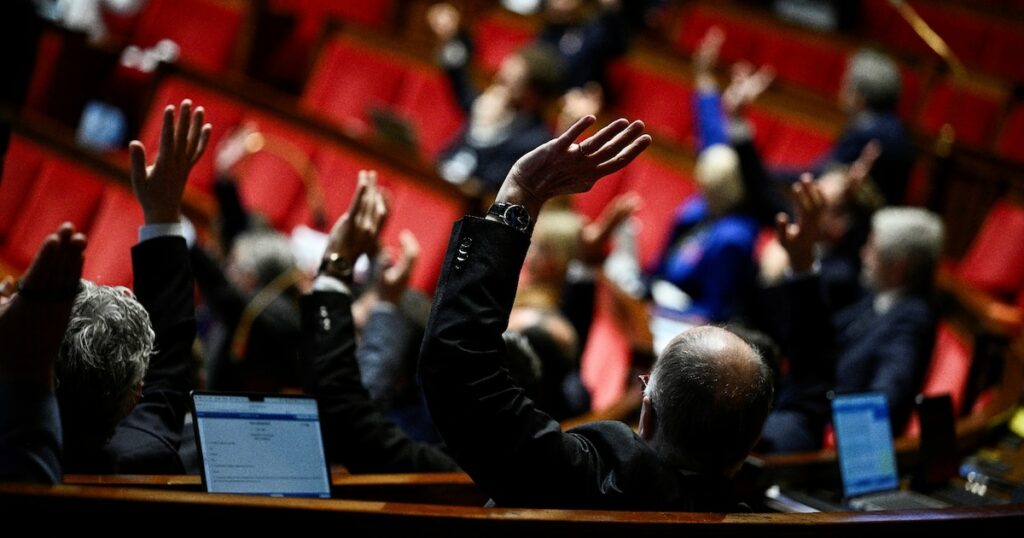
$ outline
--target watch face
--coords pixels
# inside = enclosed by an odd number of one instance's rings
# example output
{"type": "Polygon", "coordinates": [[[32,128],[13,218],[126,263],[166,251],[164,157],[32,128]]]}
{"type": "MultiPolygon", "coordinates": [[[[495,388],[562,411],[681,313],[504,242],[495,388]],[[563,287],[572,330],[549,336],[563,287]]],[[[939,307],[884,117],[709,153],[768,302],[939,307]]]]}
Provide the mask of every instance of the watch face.
{"type": "Polygon", "coordinates": [[[528,229],[530,222],[530,217],[525,207],[518,205],[511,205],[506,208],[504,216],[506,223],[524,231],[528,229]]]}

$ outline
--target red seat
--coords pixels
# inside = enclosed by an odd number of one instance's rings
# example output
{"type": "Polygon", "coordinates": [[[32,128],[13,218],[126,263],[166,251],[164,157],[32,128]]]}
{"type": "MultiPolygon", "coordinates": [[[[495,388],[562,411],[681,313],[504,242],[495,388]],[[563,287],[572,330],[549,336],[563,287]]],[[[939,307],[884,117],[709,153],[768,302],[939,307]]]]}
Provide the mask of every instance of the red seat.
{"type": "Polygon", "coordinates": [[[102,178],[73,164],[55,157],[48,156],[22,209],[14,217],[12,226],[3,250],[4,259],[18,270],[25,270],[35,255],[39,246],[48,234],[53,233],[65,221],[73,222],[78,230],[88,232],[100,201],[105,186],[102,178]]]}
{"type": "Polygon", "coordinates": [[[413,128],[418,143],[428,158],[432,159],[444,149],[456,134],[465,121],[464,113],[456,101],[446,75],[436,68],[416,68],[408,69],[393,110],[408,121],[413,128]]]}
{"type": "Polygon", "coordinates": [[[180,61],[191,66],[210,72],[221,72],[228,67],[234,54],[236,38],[244,20],[242,3],[227,3],[208,0],[150,0],[141,15],[131,42],[144,48],[152,46],[162,39],[172,39],[180,48],[180,61]]]}
{"type": "Polygon", "coordinates": [[[106,189],[88,236],[89,240],[85,254],[85,261],[82,277],[102,285],[117,285],[130,287],[132,283],[131,247],[137,243],[139,227],[144,223],[141,209],[133,196],[126,188],[116,185],[110,185],[106,189]]]}
{"type": "Polygon", "coordinates": [[[775,68],[779,80],[831,97],[838,93],[846,64],[848,51],[842,47],[822,40],[815,41],[783,35],[766,36],[760,42],[760,46],[755,49],[753,61],[759,65],[770,65],[775,68]]]}
{"type": "Polygon", "coordinates": [[[687,54],[692,54],[696,49],[709,28],[718,27],[725,33],[726,37],[719,55],[723,62],[735,62],[743,60],[751,60],[754,52],[761,44],[761,35],[755,25],[741,19],[734,18],[703,6],[699,6],[683,10],[677,30],[674,42],[678,48],[687,54]]]}
{"type": "Polygon", "coordinates": [[[652,267],[663,249],[674,221],[677,210],[682,203],[697,192],[697,187],[688,170],[680,170],[649,156],[643,156],[626,168],[626,177],[623,188],[623,193],[630,190],[640,193],[643,198],[643,203],[635,214],[638,224],[638,254],[642,267],[652,267]]]}
{"type": "Polygon", "coordinates": [[[1018,104],[1011,111],[1006,118],[1001,131],[998,136],[995,145],[995,150],[998,155],[1024,164],[1024,104],[1018,104]]]}
{"type": "Polygon", "coordinates": [[[833,143],[833,135],[808,127],[786,122],[780,120],[776,125],[768,145],[762,148],[766,163],[772,167],[796,169],[808,167],[817,162],[829,149],[833,143]]]}
{"type": "Polygon", "coordinates": [[[912,121],[918,108],[922,96],[923,86],[922,77],[917,71],[903,67],[901,70],[901,82],[902,86],[898,110],[900,117],[906,121],[912,121]]]}
{"type": "Polygon", "coordinates": [[[318,59],[303,96],[303,106],[336,122],[344,129],[356,136],[366,135],[370,126],[370,113],[374,107],[389,107],[395,103],[407,68],[400,60],[349,38],[340,37],[333,40],[326,46],[318,59]]]}
{"type": "Polygon", "coordinates": [[[478,18],[473,25],[474,44],[476,48],[474,62],[486,71],[493,72],[497,71],[505,57],[533,41],[536,31],[528,24],[523,21],[518,21],[505,14],[495,12],[478,18]]]}
{"type": "Polygon", "coordinates": [[[860,29],[865,36],[875,41],[888,43],[887,37],[893,25],[905,23],[899,14],[892,6],[890,0],[861,0],[860,5],[860,29]]]}
{"type": "MultiPolygon", "coordinates": [[[[348,209],[357,184],[358,172],[365,169],[378,169],[379,165],[366,157],[347,151],[332,147],[317,152],[314,158],[314,165],[316,169],[319,186],[324,198],[324,203],[327,220],[326,225],[327,229],[348,209]]],[[[288,221],[282,228],[288,230],[299,224],[313,226],[312,216],[308,205],[300,203],[288,221]]],[[[388,171],[382,170],[382,179],[387,180],[388,171]]]]}
{"type": "Polygon", "coordinates": [[[3,176],[0,182],[0,216],[0,245],[10,231],[16,217],[24,205],[41,169],[44,158],[44,150],[38,146],[19,136],[15,135],[11,137],[7,155],[3,159],[3,176]]]}
{"type": "Polygon", "coordinates": [[[250,123],[265,136],[265,149],[248,156],[239,163],[235,170],[241,199],[245,207],[264,215],[270,224],[278,228],[284,226],[298,204],[306,204],[306,189],[299,171],[295,168],[304,164],[312,165],[311,157],[317,145],[315,140],[288,125],[264,116],[255,114],[243,117],[242,124],[250,123]]]}
{"type": "Polygon", "coordinates": [[[605,409],[621,399],[625,392],[627,379],[631,363],[631,351],[628,337],[616,319],[610,303],[611,299],[608,292],[602,286],[598,291],[594,318],[587,341],[584,344],[580,367],[581,379],[591,395],[591,408],[596,411],[605,409]]]}
{"type": "Polygon", "coordinates": [[[388,174],[386,179],[390,180],[385,188],[388,192],[391,205],[387,224],[382,237],[382,243],[393,248],[397,252],[399,246],[398,235],[401,230],[408,229],[416,236],[421,248],[421,253],[410,279],[410,286],[427,294],[433,294],[438,279],[451,232],[453,223],[466,213],[461,201],[440,194],[418,184],[414,180],[388,174]]]}
{"type": "Polygon", "coordinates": [[[967,283],[992,293],[1011,295],[1024,287],[1024,207],[1003,200],[996,203],[988,213],[986,218],[958,267],[958,274],[967,283]]]}
{"type": "Polygon", "coordinates": [[[1024,82],[1024,63],[1017,54],[1024,49],[1024,25],[1015,21],[1006,21],[1001,24],[997,23],[991,28],[987,36],[984,50],[980,58],[980,67],[991,73],[1018,83],[1024,82]]]}
{"type": "Polygon", "coordinates": [[[1002,104],[1001,99],[997,96],[965,87],[957,88],[948,80],[935,87],[925,99],[918,125],[928,134],[935,135],[945,123],[951,124],[955,130],[957,140],[976,147],[987,145],[993,133],[1002,104]]]}
{"type": "Polygon", "coordinates": [[[601,179],[588,192],[572,196],[573,209],[586,217],[589,222],[596,219],[613,199],[624,192],[627,168],[601,179]]]}
{"type": "MultiPolygon", "coordinates": [[[[924,20],[944,39],[957,57],[966,65],[973,66],[978,64],[993,26],[992,19],[973,13],[967,9],[944,5],[940,3],[928,4],[917,2],[915,7],[924,20]]],[[[901,49],[921,54],[934,54],[919,36],[911,31],[902,33],[907,42],[901,43],[901,49]]],[[[902,27],[910,28],[905,22],[902,27]]]]}
{"type": "Polygon", "coordinates": [[[223,136],[231,131],[241,121],[242,107],[238,103],[222,95],[189,83],[181,79],[171,78],[161,85],[151,102],[151,107],[140,133],[140,139],[147,149],[147,156],[151,161],[155,156],[158,148],[163,111],[167,104],[179,105],[182,99],[191,98],[194,105],[205,107],[205,120],[213,125],[213,130],[205,153],[193,169],[189,179],[191,185],[206,192],[211,191],[215,174],[213,166],[213,156],[223,136]]]}
{"type": "Polygon", "coordinates": [[[609,84],[613,94],[617,96],[616,112],[629,118],[643,120],[648,129],[656,138],[660,136],[682,143],[691,143],[693,138],[693,93],[690,84],[677,76],[669,75],[655,69],[627,61],[619,61],[611,65],[609,84]]]}
{"type": "MultiPolygon", "coordinates": [[[[934,396],[947,394],[951,396],[953,408],[956,412],[962,408],[973,357],[970,345],[954,329],[948,322],[941,322],[937,329],[933,353],[924,380],[920,393],[926,396],[934,396]]],[[[913,437],[919,434],[920,425],[915,412],[906,428],[904,435],[913,437]]]]}

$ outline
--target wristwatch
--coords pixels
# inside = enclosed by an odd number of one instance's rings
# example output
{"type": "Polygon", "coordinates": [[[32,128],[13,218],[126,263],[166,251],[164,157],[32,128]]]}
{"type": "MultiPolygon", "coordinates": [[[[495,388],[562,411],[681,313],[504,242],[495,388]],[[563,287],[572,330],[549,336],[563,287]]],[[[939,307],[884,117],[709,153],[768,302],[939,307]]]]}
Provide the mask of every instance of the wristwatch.
{"type": "Polygon", "coordinates": [[[335,251],[324,256],[319,269],[319,273],[336,278],[346,282],[351,281],[353,273],[353,264],[348,260],[335,251]]]}
{"type": "Polygon", "coordinates": [[[494,202],[488,211],[488,215],[498,217],[499,221],[527,235],[532,234],[533,222],[526,208],[521,205],[504,202],[494,202]]]}

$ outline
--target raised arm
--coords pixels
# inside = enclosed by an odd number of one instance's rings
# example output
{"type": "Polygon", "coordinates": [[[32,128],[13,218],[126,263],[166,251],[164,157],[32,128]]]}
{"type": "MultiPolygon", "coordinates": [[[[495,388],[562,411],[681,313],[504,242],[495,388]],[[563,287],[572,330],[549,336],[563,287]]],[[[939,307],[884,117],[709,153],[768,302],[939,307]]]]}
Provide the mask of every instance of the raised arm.
{"type": "Polygon", "coordinates": [[[84,235],[76,233],[73,224],[64,223],[58,231],[45,239],[30,267],[18,285],[9,278],[0,283],[0,359],[0,481],[26,481],[57,484],[62,480],[61,454],[62,448],[61,422],[54,392],[54,366],[68,321],[81,274],[86,240],[84,235]]]}
{"type": "Polygon", "coordinates": [[[376,186],[376,173],[360,172],[359,184],[350,208],[332,228],[320,275],[314,282],[314,292],[301,298],[302,332],[300,355],[304,391],[317,397],[323,416],[324,430],[329,458],[334,462],[344,464],[351,472],[408,472],[457,470],[457,466],[449,457],[435,447],[411,440],[374,405],[361,382],[359,366],[356,359],[356,341],[351,309],[351,266],[358,257],[375,249],[381,224],[387,213],[386,205],[376,186]]]}
{"type": "MultiPolygon", "coordinates": [[[[493,216],[486,219],[466,217],[454,227],[421,353],[420,377],[435,424],[460,465],[498,504],[562,505],[582,499],[593,502],[608,485],[603,479],[608,470],[600,464],[597,446],[583,436],[563,433],[558,423],[537,408],[512,381],[505,366],[506,352],[502,334],[507,327],[520,271],[529,242],[528,235],[493,216]]],[[[598,179],[626,166],[651,143],[642,123],[618,120],[579,143],[574,142],[595,120],[586,116],[564,133],[527,154],[516,163],[500,189],[496,202],[522,205],[533,220],[550,197],[587,191],[598,179]]]]}

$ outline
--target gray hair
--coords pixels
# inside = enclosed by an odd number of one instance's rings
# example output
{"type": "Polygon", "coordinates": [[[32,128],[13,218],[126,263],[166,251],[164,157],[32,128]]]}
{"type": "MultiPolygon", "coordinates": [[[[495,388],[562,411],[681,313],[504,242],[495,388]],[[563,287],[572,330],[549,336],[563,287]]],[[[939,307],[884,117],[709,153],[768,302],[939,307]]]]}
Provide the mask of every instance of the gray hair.
{"type": "Polygon", "coordinates": [[[233,247],[233,261],[238,269],[255,277],[261,286],[265,286],[281,274],[295,268],[297,263],[290,241],[287,236],[274,231],[261,230],[241,234],[236,240],[233,247]]]}
{"type": "Polygon", "coordinates": [[[938,216],[924,209],[909,207],[888,207],[877,211],[872,218],[872,229],[874,245],[879,258],[886,261],[903,260],[907,262],[906,286],[917,291],[925,291],[930,287],[942,252],[944,237],[944,225],[938,216]]]}
{"type": "Polygon", "coordinates": [[[658,432],[655,437],[655,447],[664,458],[677,466],[724,472],[743,461],[758,438],[770,410],[773,396],[773,373],[755,349],[733,333],[721,328],[706,326],[687,330],[671,341],[655,364],[646,392],[655,411],[658,432]]]}
{"type": "Polygon", "coordinates": [[[869,50],[861,50],[852,56],[848,63],[846,74],[847,84],[851,84],[854,90],[863,97],[867,108],[877,111],[886,111],[895,108],[901,95],[902,79],[898,66],[891,58],[883,54],[869,50]]]}
{"type": "Polygon", "coordinates": [[[742,203],[745,195],[739,156],[733,148],[725,144],[715,144],[705,149],[698,155],[695,170],[696,179],[704,196],[712,210],[721,214],[727,213],[742,203]]]}
{"type": "Polygon", "coordinates": [[[136,390],[145,375],[156,337],[148,314],[129,288],[100,286],[82,279],[80,290],[74,301],[68,326],[63,338],[56,363],[57,396],[59,401],[66,442],[70,446],[101,446],[112,434],[117,424],[128,412],[135,401],[136,390]]]}

